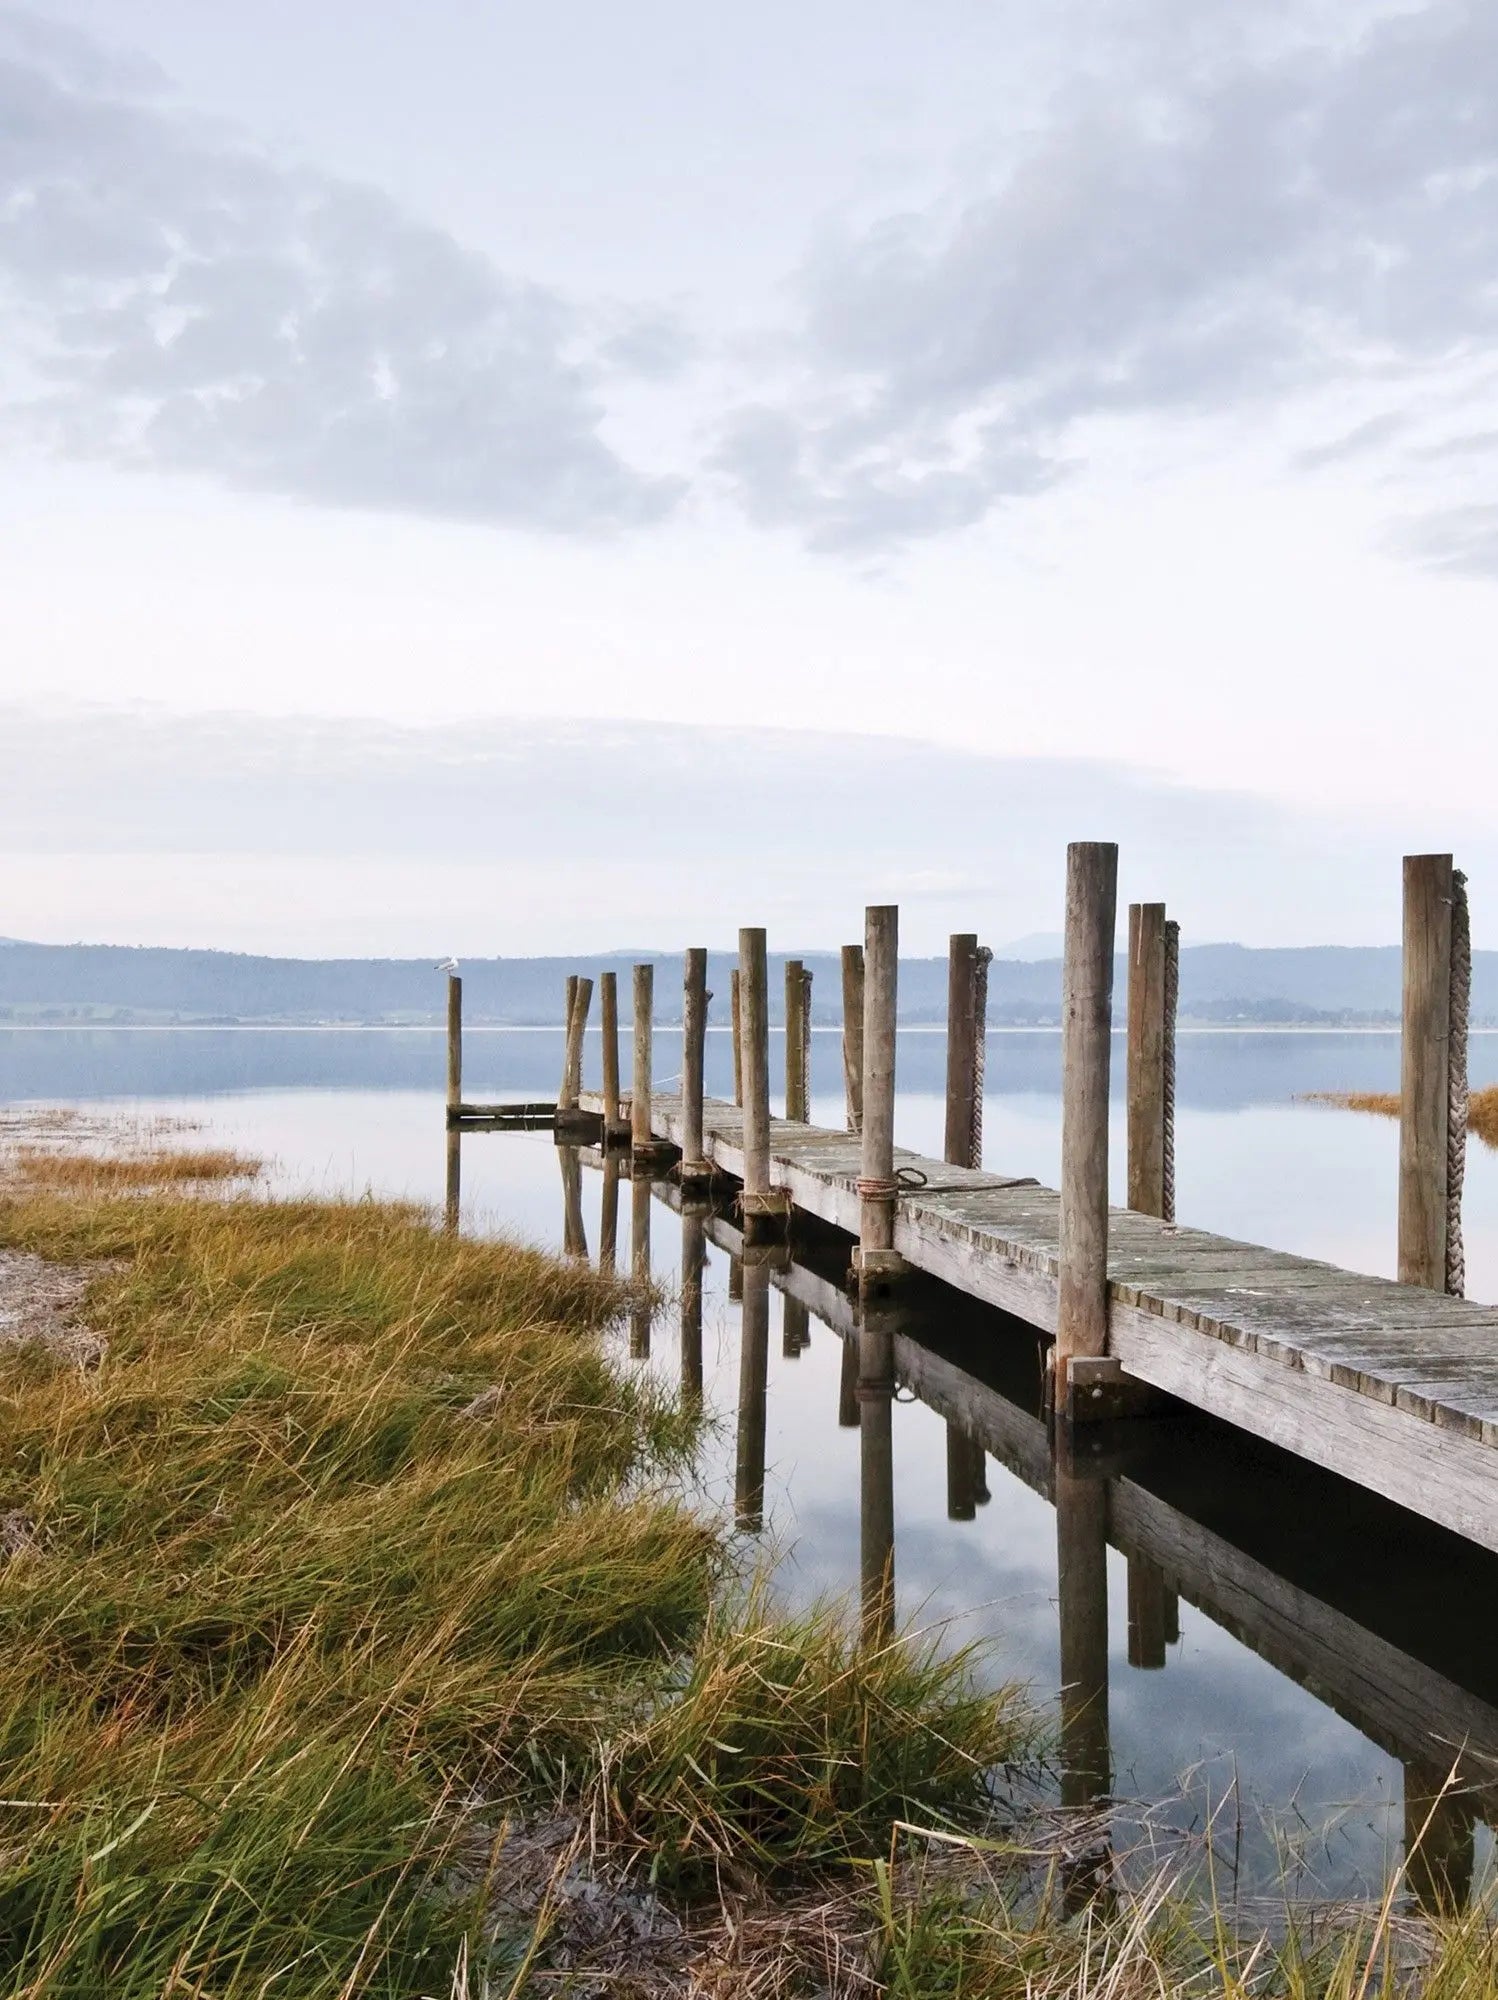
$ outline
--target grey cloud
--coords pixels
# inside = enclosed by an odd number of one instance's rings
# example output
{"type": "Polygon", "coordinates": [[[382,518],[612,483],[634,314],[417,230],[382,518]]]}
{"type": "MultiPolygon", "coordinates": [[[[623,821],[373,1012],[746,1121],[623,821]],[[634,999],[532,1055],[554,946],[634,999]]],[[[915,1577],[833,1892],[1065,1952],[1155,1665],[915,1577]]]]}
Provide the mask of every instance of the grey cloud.
{"type": "Polygon", "coordinates": [[[1498,504],[1473,504],[1434,510],[1422,518],[1405,524],[1391,538],[1396,550],[1431,569],[1461,577],[1498,579],[1498,504]]]}
{"type": "Polygon", "coordinates": [[[1194,52],[1189,65],[1074,92],[990,184],[827,243],[802,272],[797,296],[805,382],[786,399],[772,466],[763,412],[738,421],[721,461],[756,516],[797,523],[815,540],[879,542],[950,526],[953,505],[943,471],[963,481],[969,514],[1015,490],[1015,467],[1056,461],[1079,423],[1093,417],[1239,409],[1365,376],[1406,381],[1489,349],[1498,328],[1498,202],[1498,12],[1482,0],[1448,0],[1417,12],[1390,15],[1336,40],[1194,52]],[[997,456],[972,451],[974,427],[1003,437],[997,456]]]}
{"type": "Polygon", "coordinates": [[[156,72],[0,4],[0,321],[32,375],[34,391],[7,407],[8,426],[72,455],[127,465],[198,472],[231,485],[335,505],[380,508],[575,532],[653,521],[675,505],[679,484],[635,470],[600,438],[607,364],[592,316],[552,292],[499,272],[441,230],[411,217],[379,191],[267,158],[236,133],[191,117],[168,98],[156,72]]]}
{"type": "Polygon", "coordinates": [[[1390,412],[1369,419],[1338,436],[1301,450],[1293,456],[1292,463],[1298,470],[1313,471],[1352,460],[1379,449],[1409,428],[1409,420],[1401,414],[1390,412]]]}

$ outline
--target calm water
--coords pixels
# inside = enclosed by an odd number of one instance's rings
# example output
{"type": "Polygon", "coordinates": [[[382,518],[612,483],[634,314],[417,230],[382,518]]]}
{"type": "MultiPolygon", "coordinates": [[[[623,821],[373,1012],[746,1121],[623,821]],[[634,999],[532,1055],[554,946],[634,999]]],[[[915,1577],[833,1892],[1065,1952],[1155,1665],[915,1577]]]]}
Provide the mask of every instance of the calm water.
{"type": "MultiPolygon", "coordinates": [[[[1058,1604],[1057,1524],[1037,1403],[1038,1345],[1029,1331],[936,1292],[897,1312],[890,1326],[924,1394],[965,1379],[989,1413],[986,1455],[905,1388],[889,1413],[898,1615],[986,1645],[987,1671],[1056,1698],[1064,1610],[1072,1633],[1100,1608],[1103,1535],[1106,1551],[1106,1688],[1098,1659],[1082,1728],[1072,1727],[1058,1788],[1085,1794],[1105,1715],[1119,1840],[1129,1845],[1211,1825],[1216,1864],[1243,1888],[1345,1894],[1376,1888],[1401,1850],[1407,1793],[1430,1788],[1468,1736],[1498,1752],[1498,1563],[1304,1465],[1198,1419],[1150,1426],[1100,1478],[1061,1481],[1062,1531],[1098,1547],[1092,1605],[1058,1604]],[[1170,1559],[1175,1594],[1139,1550],[1170,1559]]],[[[634,1187],[536,1134],[473,1134],[461,1141],[464,1224],[563,1245],[565,1183],[591,1255],[647,1256],[673,1301],[655,1326],[621,1340],[621,1360],[677,1383],[683,1367],[680,1260],[703,1254],[701,1374],[709,1425],[698,1474],[705,1499],[739,1511],[742,1534],[762,1545],[788,1600],[858,1594],[861,1449],[837,1288],[846,1248],[827,1238],[809,1243],[797,1271],[744,1272],[729,1222],[683,1223],[662,1189],[634,1187]]],[[[0,1031],[0,1098],[189,1118],[272,1160],[276,1186],[442,1198],[441,1036],[408,1031],[0,1031]]],[[[1184,1222],[1392,1276],[1397,1133],[1395,1125],[1295,1101],[1303,1091],[1397,1087],[1399,1046],[1393,1035],[1183,1035],[1177,1124],[1178,1206],[1184,1222]]],[[[1038,1031],[989,1038],[984,1163],[1054,1185],[1059,1171],[1059,1050],[1056,1036],[1038,1031]]],[[[553,1097],[561,1062],[560,1031],[474,1031],[466,1039],[464,1093],[471,1101],[553,1097]]],[[[940,1153],[944,1048],[941,1036],[911,1031],[899,1037],[898,1143],[940,1153]]],[[[1498,1157],[1474,1145],[1466,1196],[1469,1290],[1498,1299],[1498,1157]]],[[[842,1120],[838,1037],[815,1036],[813,1119],[834,1126],[842,1120]]],[[[731,1093],[728,1037],[710,1035],[708,1090],[731,1093]]],[[[1473,1038],[1473,1084],[1498,1081],[1498,1038],[1473,1038]]],[[[657,1077],[679,1064],[679,1040],[657,1031],[657,1077]]],[[[1492,1867],[1492,1840],[1480,1822],[1472,1844],[1479,1876],[1492,1867]]],[[[1498,1771],[1469,1763],[1495,1790],[1472,1808],[1498,1816],[1498,1771]]],[[[875,1448],[862,1473],[866,1492],[889,1478],[875,1448]]],[[[1467,1813],[1443,1813],[1441,1829],[1461,1849],[1467,1813]]]]}

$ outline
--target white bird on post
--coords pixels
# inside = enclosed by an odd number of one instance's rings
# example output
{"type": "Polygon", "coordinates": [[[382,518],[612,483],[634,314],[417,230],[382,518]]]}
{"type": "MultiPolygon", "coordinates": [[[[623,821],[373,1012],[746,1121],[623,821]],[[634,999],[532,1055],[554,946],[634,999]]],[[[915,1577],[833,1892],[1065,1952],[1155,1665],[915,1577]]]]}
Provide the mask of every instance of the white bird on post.
{"type": "Polygon", "coordinates": [[[433,968],[440,972],[455,974],[459,971],[459,962],[455,956],[450,956],[433,968]]]}

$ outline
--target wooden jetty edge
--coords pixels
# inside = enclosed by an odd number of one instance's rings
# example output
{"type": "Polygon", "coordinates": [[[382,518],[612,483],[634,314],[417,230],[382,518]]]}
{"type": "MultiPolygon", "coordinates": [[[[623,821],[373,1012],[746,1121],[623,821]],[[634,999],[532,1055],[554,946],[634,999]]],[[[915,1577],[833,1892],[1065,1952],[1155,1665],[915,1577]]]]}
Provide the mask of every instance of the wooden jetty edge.
{"type": "MultiPolygon", "coordinates": [[[[1498,1551],[1498,1309],[1115,1209],[1107,1214],[1108,1350],[1127,1375],[1313,1461],[1488,1548],[1498,1551]]],[[[1060,1195],[1017,1177],[949,1165],[896,1147],[893,1249],[907,1264],[1054,1335],[1059,1311],[1060,1195]]],[[[860,1227],[861,1140],[849,1134],[773,1118],[769,1138],[771,1176],[796,1208],[856,1237],[860,1227]]],[[[703,1155],[716,1172],[743,1181],[743,1112],[710,1098],[703,1105],[703,1155]]],[[[681,1144],[681,1099],[656,1092],[651,1105],[654,1137],[681,1144]]],[[[599,1110],[599,1101],[584,1094],[581,1109],[599,1110]]]]}

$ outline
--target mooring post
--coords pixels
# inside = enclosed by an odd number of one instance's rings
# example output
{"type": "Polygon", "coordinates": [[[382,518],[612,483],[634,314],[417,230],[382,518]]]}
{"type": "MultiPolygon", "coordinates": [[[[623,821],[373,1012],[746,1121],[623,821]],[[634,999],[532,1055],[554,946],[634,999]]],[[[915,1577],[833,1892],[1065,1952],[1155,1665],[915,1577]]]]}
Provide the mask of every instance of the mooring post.
{"type": "Polygon", "coordinates": [[[651,1215],[652,1185],[648,1173],[637,1173],[631,1178],[631,1268],[632,1292],[629,1322],[629,1356],[639,1360],[649,1356],[651,1343],[651,1309],[649,1299],[651,1271],[651,1215]]]}
{"type": "Polygon", "coordinates": [[[894,1172],[894,1123],[896,1024],[898,961],[898,911],[896,905],[870,906],[866,912],[861,1171],[858,1186],[860,1201],[860,1245],[855,1255],[860,1291],[877,1291],[903,1275],[906,1267],[893,1248],[896,1183],[894,1172]]]}
{"type": "Polygon", "coordinates": [[[564,1044],[562,1070],[557,1099],[558,1111],[565,1112],[576,1108],[576,1098],[569,1098],[571,1064],[572,1026],[576,1008],[578,976],[572,973],[566,977],[564,993],[564,1044]]]}
{"type": "Polygon", "coordinates": [[[1465,889],[1449,854],[1406,856],[1403,865],[1403,993],[1398,1241],[1398,1280],[1437,1291],[1462,1291],[1460,1207],[1465,1135],[1465,1068],[1467,951],[1465,889]]]}
{"type": "Polygon", "coordinates": [[[1134,903],[1129,908],[1126,1075],[1127,1107],[1127,1206],[1134,1211],[1166,1219],[1167,1052],[1170,1028],[1167,1016],[1167,917],[1164,903],[1134,903]]]}
{"type": "Polygon", "coordinates": [[[590,977],[579,975],[576,980],[574,999],[568,1021],[566,1056],[567,1108],[574,1109],[578,1106],[581,1094],[585,1037],[594,983],[590,977]]]}
{"type": "Polygon", "coordinates": [[[601,1013],[603,1140],[605,1147],[619,1143],[631,1130],[622,1120],[620,1106],[620,1059],[617,975],[613,970],[602,972],[599,980],[601,1013]]]}
{"type": "Polygon", "coordinates": [[[701,1189],[711,1180],[711,1170],[704,1156],[703,1111],[704,1097],[705,1043],[709,995],[707,989],[707,949],[694,946],[685,955],[683,1010],[682,1116],[682,1156],[679,1173],[682,1189],[701,1189]]]}
{"type": "Polygon", "coordinates": [[[895,1622],[892,1412],[895,1391],[892,1322],[888,1313],[875,1306],[860,1309],[858,1345],[859,1365],[857,1392],[860,1426],[860,1536],[861,1634],[864,1647],[878,1648],[890,1643],[895,1622]]]}
{"type": "Polygon", "coordinates": [[[788,1121],[805,1123],[808,1117],[806,1063],[806,981],[804,963],[798,959],[787,959],[784,969],[785,1009],[785,1116],[788,1121]]]}
{"type": "Polygon", "coordinates": [[[460,1226],[461,1203],[461,1129],[457,1122],[452,1122],[446,1131],[444,1226],[447,1233],[456,1234],[460,1226]]]}
{"type": "Polygon", "coordinates": [[[647,961],[633,967],[633,1026],[631,1124],[632,1145],[636,1153],[648,1153],[653,1145],[652,1105],[653,965],[647,961]]]}
{"type": "Polygon", "coordinates": [[[757,1243],[784,1233],[789,1206],[787,1192],[770,1184],[770,1125],[766,935],[762,928],[743,928],[739,934],[740,1000],[743,1066],[743,1132],[744,1176],[740,1200],[745,1243],[757,1243]]]}
{"type": "Polygon", "coordinates": [[[703,1400],[703,1354],[702,1335],[704,1270],[706,1259],[706,1222],[703,1208],[691,1203],[681,1210],[680,1373],[683,1406],[691,1413],[700,1413],[703,1400]]]}
{"type": "Polygon", "coordinates": [[[459,974],[449,974],[447,984],[446,1034],[446,1117],[449,1122],[455,1122],[461,1115],[462,1091],[462,980],[459,974]]]}
{"type": "Polygon", "coordinates": [[[982,1167],[982,1094],[986,1024],[987,966],[991,955],[974,934],[953,934],[949,942],[946,1094],[944,1158],[948,1164],[977,1168],[982,1167]]]}
{"type": "Polygon", "coordinates": [[[743,1044],[742,1025],[742,972],[736,965],[730,975],[730,1002],[733,1058],[734,1104],[741,1108],[744,1102],[743,1044]]]}
{"type": "Polygon", "coordinates": [[[735,1474],[735,1519],[739,1528],[757,1534],[763,1527],[765,1471],[770,1271],[762,1257],[744,1260],[741,1317],[740,1375],[735,1474]]]}
{"type": "Polygon", "coordinates": [[[842,1044],[847,1130],[854,1135],[861,1135],[863,1122],[863,1027],[865,980],[864,951],[861,945],[844,945],[841,950],[841,974],[843,1015],[842,1044]]]}
{"type": "Polygon", "coordinates": [[[1055,1386],[1056,1408],[1072,1417],[1090,1413],[1073,1390],[1100,1391],[1110,1371],[1095,1366],[1108,1352],[1108,1121],[1118,847],[1107,843],[1074,843],[1068,848],[1062,1027],[1062,1143],[1059,1254],[1060,1269],[1055,1386]]]}

